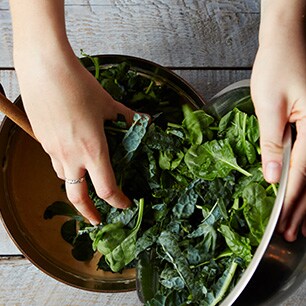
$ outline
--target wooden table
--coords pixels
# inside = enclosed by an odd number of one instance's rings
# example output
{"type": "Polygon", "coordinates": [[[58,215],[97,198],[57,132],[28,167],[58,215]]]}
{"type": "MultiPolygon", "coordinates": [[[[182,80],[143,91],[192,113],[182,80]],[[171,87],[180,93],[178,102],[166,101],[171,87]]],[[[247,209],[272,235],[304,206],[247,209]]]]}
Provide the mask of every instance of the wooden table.
{"type": "MultiPolygon", "coordinates": [[[[141,57],[169,67],[192,84],[195,89],[207,99],[227,85],[235,81],[250,77],[251,69],[258,43],[257,38],[260,8],[260,0],[86,0],[67,0],[66,5],[66,15],[68,35],[76,54],[80,56],[80,48],[89,54],[125,54],[141,57]]],[[[0,305],[140,305],[135,292],[112,294],[93,293],[73,288],[58,282],[39,270],[23,257],[6,233],[0,221],[0,305]]],[[[4,87],[9,98],[13,100],[20,94],[12,61],[12,31],[8,0],[0,0],[0,81],[4,87]]],[[[282,305],[306,306],[306,281],[298,291],[282,305]]]]}

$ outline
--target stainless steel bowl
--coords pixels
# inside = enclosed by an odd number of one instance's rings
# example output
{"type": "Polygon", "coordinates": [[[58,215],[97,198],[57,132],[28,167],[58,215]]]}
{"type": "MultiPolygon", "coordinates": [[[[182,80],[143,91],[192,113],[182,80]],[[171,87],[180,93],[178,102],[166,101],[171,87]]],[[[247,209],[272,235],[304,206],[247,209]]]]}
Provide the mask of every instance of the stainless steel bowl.
{"type": "MultiPolygon", "coordinates": [[[[277,196],[271,216],[265,232],[261,242],[257,249],[253,259],[236,286],[222,302],[220,306],[226,306],[234,304],[236,306],[275,306],[286,300],[306,279],[306,238],[299,236],[295,242],[287,242],[278,234],[274,231],[282,206],[286,188],[290,161],[291,141],[292,136],[290,126],[288,126],[284,136],[284,145],[283,170],[277,196]]],[[[217,94],[205,107],[210,112],[219,118],[234,107],[238,107],[246,112],[253,113],[254,111],[250,96],[250,84],[249,80],[242,80],[229,86],[217,94]]]]}

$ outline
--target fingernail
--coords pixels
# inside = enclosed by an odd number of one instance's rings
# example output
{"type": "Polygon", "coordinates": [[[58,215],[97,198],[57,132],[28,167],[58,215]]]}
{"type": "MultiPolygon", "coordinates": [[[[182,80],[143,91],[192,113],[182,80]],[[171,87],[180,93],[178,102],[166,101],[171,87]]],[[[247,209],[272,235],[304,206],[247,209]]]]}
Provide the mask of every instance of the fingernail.
{"type": "Polygon", "coordinates": [[[297,229],[295,228],[291,229],[293,228],[290,228],[286,230],[284,234],[284,238],[289,242],[292,242],[296,240],[297,236],[297,229]]]}
{"type": "Polygon", "coordinates": [[[275,183],[279,181],[281,174],[281,166],[278,162],[272,161],[270,162],[268,162],[265,169],[265,179],[270,183],[275,183]]]}
{"type": "Polygon", "coordinates": [[[131,207],[132,203],[130,199],[122,192],[121,193],[121,197],[120,202],[122,209],[126,209],[131,207]]]}
{"type": "Polygon", "coordinates": [[[100,224],[100,221],[94,220],[89,220],[90,223],[94,226],[96,226],[100,224]]]}
{"type": "Polygon", "coordinates": [[[126,209],[131,207],[131,203],[127,203],[129,204],[124,204],[122,207],[122,209],[126,209]]]}

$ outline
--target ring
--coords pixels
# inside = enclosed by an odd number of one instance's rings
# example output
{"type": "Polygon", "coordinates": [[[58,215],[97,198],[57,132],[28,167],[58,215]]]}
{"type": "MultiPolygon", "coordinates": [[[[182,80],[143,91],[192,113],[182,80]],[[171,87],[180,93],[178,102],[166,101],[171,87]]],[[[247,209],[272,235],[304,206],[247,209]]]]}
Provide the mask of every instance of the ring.
{"type": "Polygon", "coordinates": [[[77,179],[67,179],[66,177],[65,182],[68,184],[74,184],[83,183],[81,182],[85,181],[85,179],[86,175],[83,176],[77,179]]]}

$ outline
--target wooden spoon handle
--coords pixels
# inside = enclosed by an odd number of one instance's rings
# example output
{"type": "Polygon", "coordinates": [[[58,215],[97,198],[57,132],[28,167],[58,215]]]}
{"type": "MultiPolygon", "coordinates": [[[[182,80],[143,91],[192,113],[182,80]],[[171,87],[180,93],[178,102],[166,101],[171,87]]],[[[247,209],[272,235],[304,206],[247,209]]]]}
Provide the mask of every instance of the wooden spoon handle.
{"type": "Polygon", "coordinates": [[[20,127],[33,138],[37,140],[34,134],[29,121],[26,115],[22,110],[0,93],[0,111],[2,112],[15,123],[20,127]]]}

